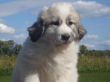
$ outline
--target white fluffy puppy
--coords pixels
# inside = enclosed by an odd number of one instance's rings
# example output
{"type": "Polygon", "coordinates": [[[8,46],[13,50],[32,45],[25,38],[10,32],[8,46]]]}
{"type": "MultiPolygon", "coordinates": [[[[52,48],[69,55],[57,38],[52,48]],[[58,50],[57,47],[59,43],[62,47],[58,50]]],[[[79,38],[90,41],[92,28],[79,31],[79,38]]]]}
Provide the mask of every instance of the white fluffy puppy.
{"type": "Polygon", "coordinates": [[[15,68],[13,72],[12,82],[78,82],[77,62],[78,56],[79,47],[78,44],[79,42],[86,32],[84,28],[80,25],[79,16],[72,6],[72,5],[68,3],[58,2],[60,3],[56,3],[47,8],[48,7],[43,8],[40,14],[39,15],[37,22],[31,26],[28,30],[29,32],[29,36],[26,40],[23,46],[23,48],[18,56],[17,63],[15,68]]]}

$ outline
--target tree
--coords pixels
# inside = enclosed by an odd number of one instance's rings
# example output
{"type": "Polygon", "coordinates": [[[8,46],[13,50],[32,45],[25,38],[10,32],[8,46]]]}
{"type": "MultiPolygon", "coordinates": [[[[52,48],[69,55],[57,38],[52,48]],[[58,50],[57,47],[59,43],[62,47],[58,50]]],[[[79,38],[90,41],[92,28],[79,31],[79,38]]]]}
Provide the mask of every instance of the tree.
{"type": "Polygon", "coordinates": [[[9,56],[16,55],[18,54],[22,47],[22,45],[20,44],[15,43],[13,40],[9,40],[7,41],[0,41],[0,55],[4,55],[4,54],[9,56]]]}
{"type": "Polygon", "coordinates": [[[88,50],[86,46],[85,45],[81,45],[80,48],[80,55],[84,56],[82,55],[88,55],[88,50]]]}
{"type": "Polygon", "coordinates": [[[18,54],[22,48],[22,45],[18,44],[16,44],[14,48],[15,49],[13,49],[15,54],[18,54]]]}

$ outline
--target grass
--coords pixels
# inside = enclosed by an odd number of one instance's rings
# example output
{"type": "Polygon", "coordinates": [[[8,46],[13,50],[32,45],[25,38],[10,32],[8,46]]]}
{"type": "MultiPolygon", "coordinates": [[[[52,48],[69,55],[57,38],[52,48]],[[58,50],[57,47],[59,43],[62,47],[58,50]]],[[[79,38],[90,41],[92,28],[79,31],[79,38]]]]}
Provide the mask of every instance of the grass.
{"type": "Polygon", "coordinates": [[[80,56],[78,62],[78,71],[81,72],[110,72],[110,57],[102,56],[98,57],[94,56],[80,56]]]}
{"type": "Polygon", "coordinates": [[[11,82],[11,76],[7,75],[9,76],[0,76],[0,82],[11,82]]]}
{"type": "Polygon", "coordinates": [[[0,56],[0,75],[10,75],[12,72],[12,70],[16,63],[16,56],[11,56],[3,55],[5,56],[0,56]]]}
{"type": "Polygon", "coordinates": [[[5,56],[0,56],[0,69],[4,68],[2,69],[7,69],[8,68],[9,69],[14,67],[16,63],[16,56],[11,56],[3,55],[5,56]]]}
{"type": "MultiPolygon", "coordinates": [[[[110,57],[102,56],[99,57],[95,56],[79,56],[78,65],[78,71],[81,72],[110,72],[110,57]]],[[[15,66],[16,62],[16,56],[11,56],[3,55],[5,56],[0,56],[0,75],[10,75],[14,66],[15,66]]]]}
{"type": "Polygon", "coordinates": [[[98,73],[80,73],[79,82],[110,82],[110,72],[100,72],[98,73]]]}
{"type": "MultiPolygon", "coordinates": [[[[79,80],[79,82],[110,82],[110,57],[102,56],[104,57],[89,56],[80,56],[78,62],[78,70],[80,75],[79,80]]],[[[11,76],[12,70],[16,63],[16,56],[8,56],[4,55],[6,56],[0,56],[0,82],[11,82],[11,76]]]]}
{"type": "MultiPolygon", "coordinates": [[[[98,73],[80,73],[79,82],[110,82],[110,72],[100,72],[98,73]]],[[[0,82],[11,82],[11,76],[10,75],[8,76],[0,76],[0,82]]]]}

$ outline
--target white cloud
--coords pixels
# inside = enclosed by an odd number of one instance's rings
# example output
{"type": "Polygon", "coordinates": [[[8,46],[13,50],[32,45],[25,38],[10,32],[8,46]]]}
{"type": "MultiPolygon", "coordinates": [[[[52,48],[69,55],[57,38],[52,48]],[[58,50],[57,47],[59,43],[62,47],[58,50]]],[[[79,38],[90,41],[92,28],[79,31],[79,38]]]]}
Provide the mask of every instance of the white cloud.
{"type": "Polygon", "coordinates": [[[105,41],[98,43],[105,46],[110,46],[110,40],[107,40],[105,41]]]}
{"type": "Polygon", "coordinates": [[[24,33],[23,35],[23,33],[21,34],[12,35],[14,36],[12,37],[15,42],[18,43],[23,44],[23,43],[25,40],[27,36],[28,35],[24,33]]]}
{"type": "MultiPolygon", "coordinates": [[[[12,1],[7,3],[1,4],[0,5],[0,17],[2,17],[18,13],[32,8],[36,8],[40,6],[49,5],[51,3],[58,1],[67,1],[65,0],[44,0],[46,1],[42,0],[15,0],[17,1],[12,1]]],[[[88,1],[76,0],[78,1],[73,0],[74,1],[73,4],[76,9],[80,14],[82,17],[93,17],[102,16],[107,14],[110,13],[110,7],[104,5],[96,2],[94,1],[88,1]]],[[[31,13],[34,15],[35,15],[38,13],[36,12],[31,13]]],[[[71,2],[73,1],[71,0],[67,2],[71,2]]]]}
{"type": "Polygon", "coordinates": [[[73,2],[73,4],[75,8],[79,13],[81,17],[97,17],[102,16],[108,14],[110,14],[110,7],[104,5],[96,2],[97,1],[77,1],[73,2]]]}
{"type": "Polygon", "coordinates": [[[8,26],[4,24],[0,24],[0,35],[3,34],[1,35],[8,34],[13,34],[15,31],[15,29],[11,27],[8,27],[8,26]]]}
{"type": "Polygon", "coordinates": [[[29,21],[25,21],[24,23],[25,25],[29,25],[31,23],[29,21]]]}
{"type": "Polygon", "coordinates": [[[19,35],[14,35],[14,38],[19,39],[25,39],[27,37],[23,34],[17,34],[19,35]]]}
{"type": "Polygon", "coordinates": [[[103,41],[96,43],[97,47],[97,49],[101,50],[100,49],[102,50],[106,50],[110,49],[110,40],[105,40],[107,41],[103,41]]]}
{"type": "Polygon", "coordinates": [[[90,34],[86,35],[84,39],[89,40],[94,39],[98,39],[99,36],[95,34],[90,34]]]}
{"type": "Polygon", "coordinates": [[[85,45],[90,49],[96,48],[95,47],[95,45],[93,44],[83,44],[85,45]]]}
{"type": "Polygon", "coordinates": [[[6,21],[2,19],[0,19],[0,23],[5,23],[6,21]]]}
{"type": "Polygon", "coordinates": [[[27,10],[32,8],[36,8],[36,7],[46,4],[45,5],[51,2],[53,0],[44,0],[46,1],[42,0],[15,0],[17,1],[7,2],[9,3],[0,4],[0,17],[2,17],[14,14],[27,10]],[[45,3],[45,2],[46,2],[47,3],[45,3]]]}
{"type": "Polygon", "coordinates": [[[33,16],[37,16],[39,14],[37,13],[39,12],[35,11],[30,14],[33,16]]]}
{"type": "Polygon", "coordinates": [[[7,41],[7,39],[2,39],[4,38],[0,39],[2,41],[7,41]]]}

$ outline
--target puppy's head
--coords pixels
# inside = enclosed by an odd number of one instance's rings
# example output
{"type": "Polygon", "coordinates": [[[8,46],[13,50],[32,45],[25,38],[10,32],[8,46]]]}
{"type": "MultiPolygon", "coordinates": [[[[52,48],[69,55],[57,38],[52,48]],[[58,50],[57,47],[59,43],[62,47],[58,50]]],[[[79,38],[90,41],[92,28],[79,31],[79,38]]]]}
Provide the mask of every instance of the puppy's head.
{"type": "Polygon", "coordinates": [[[56,3],[49,7],[48,8],[46,7],[42,10],[36,23],[33,25],[28,29],[30,37],[33,42],[35,42],[41,38],[45,37],[47,40],[51,41],[56,44],[71,43],[69,42],[76,41],[80,41],[84,35],[85,35],[86,31],[82,26],[81,24],[80,26],[80,20],[79,16],[72,6],[73,5],[66,3],[62,3],[62,2],[60,3],[56,3]]]}

